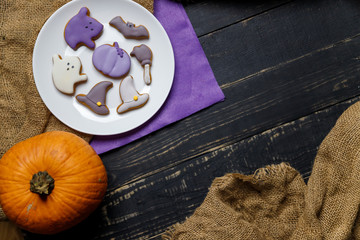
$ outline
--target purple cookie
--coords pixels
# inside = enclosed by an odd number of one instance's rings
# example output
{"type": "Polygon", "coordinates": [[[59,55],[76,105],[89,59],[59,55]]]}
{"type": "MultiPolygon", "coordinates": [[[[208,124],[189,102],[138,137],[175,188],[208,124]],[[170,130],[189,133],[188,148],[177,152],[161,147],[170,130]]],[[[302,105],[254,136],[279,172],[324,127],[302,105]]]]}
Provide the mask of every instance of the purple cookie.
{"type": "Polygon", "coordinates": [[[97,70],[101,72],[105,75],[114,78],[119,78],[125,75],[129,72],[131,64],[130,58],[126,51],[119,47],[118,43],[115,41],[113,45],[105,44],[98,47],[95,50],[92,57],[93,64],[97,70]]]}
{"type": "Polygon", "coordinates": [[[115,17],[109,22],[110,26],[111,26],[115,28],[124,35],[125,38],[132,39],[149,39],[149,33],[148,31],[143,25],[137,26],[133,23],[129,22],[125,23],[125,22],[120,16],[116,16],[118,17],[115,17]]]}
{"type": "Polygon", "coordinates": [[[139,45],[141,46],[135,46],[130,54],[131,56],[135,56],[136,58],[144,68],[144,76],[143,74],[144,82],[148,85],[150,85],[152,80],[152,77],[150,72],[150,68],[152,64],[152,52],[150,48],[147,45],[143,44],[139,45]]]}
{"type": "Polygon", "coordinates": [[[80,9],[78,14],[71,18],[65,27],[64,34],[65,40],[69,46],[75,50],[81,45],[85,45],[91,49],[95,48],[94,40],[100,35],[103,29],[103,25],[94,18],[89,17],[90,13],[86,6],[80,9]]]}
{"type": "Polygon", "coordinates": [[[106,104],[106,94],[109,89],[113,86],[113,83],[109,81],[103,81],[98,83],[91,89],[87,95],[83,94],[80,94],[76,96],[76,98],[80,103],[84,105],[90,109],[95,113],[101,115],[105,115],[109,114],[109,110],[106,104]]]}

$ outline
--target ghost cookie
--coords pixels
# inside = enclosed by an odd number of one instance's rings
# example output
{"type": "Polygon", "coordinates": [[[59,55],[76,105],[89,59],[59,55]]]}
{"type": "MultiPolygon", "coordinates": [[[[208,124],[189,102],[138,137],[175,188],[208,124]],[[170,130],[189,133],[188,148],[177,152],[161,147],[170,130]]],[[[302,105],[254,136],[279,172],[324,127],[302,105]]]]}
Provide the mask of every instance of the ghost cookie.
{"type": "Polygon", "coordinates": [[[128,73],[131,65],[131,61],[129,56],[126,51],[119,47],[118,43],[115,41],[113,45],[105,44],[100,46],[96,48],[93,54],[92,59],[93,64],[96,69],[105,75],[112,78],[118,78],[122,77],[128,73]]]}
{"type": "Polygon", "coordinates": [[[52,70],[52,76],[53,82],[56,88],[62,93],[70,95],[74,94],[76,84],[87,80],[87,74],[81,74],[81,70],[82,66],[79,58],[75,56],[66,56],[62,59],[60,55],[55,54],[52,58],[53,65],[52,70]]]}
{"type": "Polygon", "coordinates": [[[113,86],[113,83],[109,81],[104,81],[97,84],[91,89],[87,95],[83,94],[80,94],[76,96],[77,101],[84,105],[94,112],[95,113],[101,115],[105,115],[109,114],[109,110],[107,106],[106,105],[106,94],[109,89],[113,86]]]}
{"type": "Polygon", "coordinates": [[[128,21],[127,24],[120,16],[116,16],[118,17],[115,17],[109,22],[110,26],[111,26],[115,28],[121,33],[122,33],[125,38],[130,39],[149,39],[149,33],[147,29],[142,25],[138,26],[134,26],[136,25],[128,21]]]}
{"type": "Polygon", "coordinates": [[[90,14],[89,10],[85,7],[80,9],[77,15],[71,18],[65,27],[64,34],[65,40],[70,47],[75,50],[80,46],[84,45],[91,49],[95,48],[94,40],[99,37],[103,29],[103,25],[95,19],[89,16],[90,14]]]}
{"type": "Polygon", "coordinates": [[[131,56],[135,56],[136,58],[140,63],[143,66],[144,70],[143,78],[145,83],[150,86],[152,78],[151,77],[150,68],[152,64],[152,52],[150,48],[147,45],[143,44],[139,45],[141,46],[135,46],[130,54],[131,56]]]}
{"type": "Polygon", "coordinates": [[[122,103],[118,106],[117,111],[120,114],[139,108],[143,106],[148,102],[149,98],[149,94],[145,93],[143,94],[139,94],[135,88],[134,81],[132,77],[133,76],[128,76],[122,80],[120,84],[120,98],[122,103]]]}

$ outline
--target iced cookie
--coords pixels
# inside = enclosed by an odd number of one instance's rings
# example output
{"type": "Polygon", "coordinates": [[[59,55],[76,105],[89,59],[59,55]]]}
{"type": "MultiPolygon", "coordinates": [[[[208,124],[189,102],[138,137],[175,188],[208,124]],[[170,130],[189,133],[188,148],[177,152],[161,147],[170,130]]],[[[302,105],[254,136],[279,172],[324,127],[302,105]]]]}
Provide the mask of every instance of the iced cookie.
{"type": "Polygon", "coordinates": [[[101,115],[105,115],[109,114],[109,110],[107,106],[106,105],[106,94],[109,89],[113,86],[113,83],[109,81],[104,81],[97,84],[91,89],[87,95],[83,94],[80,94],[76,96],[77,101],[79,101],[79,102],[87,107],[95,113],[101,115]]]}
{"type": "Polygon", "coordinates": [[[53,82],[56,88],[62,93],[70,95],[74,94],[76,84],[87,80],[87,75],[80,72],[82,67],[81,62],[79,58],[75,56],[67,56],[63,58],[59,55],[55,54],[52,58],[53,65],[52,70],[52,76],[53,82]]]}
{"type": "Polygon", "coordinates": [[[118,106],[117,111],[120,114],[124,113],[131,110],[139,108],[143,106],[148,102],[149,98],[149,94],[145,93],[143,94],[139,94],[135,88],[134,81],[132,77],[133,76],[128,76],[121,81],[119,90],[120,92],[120,98],[122,103],[118,106]]]}
{"type": "Polygon", "coordinates": [[[82,45],[86,45],[87,47],[92,49],[95,48],[95,44],[94,40],[99,37],[103,29],[103,25],[95,19],[89,16],[90,14],[89,10],[85,7],[80,9],[78,14],[71,18],[65,27],[64,34],[65,40],[69,46],[75,50],[82,45]]]}
{"type": "Polygon", "coordinates": [[[113,18],[109,23],[112,27],[116,28],[120,33],[122,33],[125,38],[130,39],[148,39],[149,37],[149,33],[147,29],[142,25],[138,26],[134,26],[136,25],[128,21],[127,23],[119,16],[113,18]]]}
{"type": "Polygon", "coordinates": [[[126,51],[119,47],[118,43],[115,41],[113,45],[105,44],[100,46],[96,48],[93,54],[92,59],[93,64],[97,70],[101,72],[105,75],[114,78],[119,78],[125,75],[129,72],[131,64],[130,58],[126,51]]]}
{"type": "Polygon", "coordinates": [[[140,63],[143,66],[144,70],[143,78],[145,83],[150,86],[152,78],[151,77],[150,68],[152,64],[152,52],[150,48],[147,45],[143,44],[139,45],[141,46],[135,46],[130,54],[131,56],[135,56],[136,58],[140,63]]]}

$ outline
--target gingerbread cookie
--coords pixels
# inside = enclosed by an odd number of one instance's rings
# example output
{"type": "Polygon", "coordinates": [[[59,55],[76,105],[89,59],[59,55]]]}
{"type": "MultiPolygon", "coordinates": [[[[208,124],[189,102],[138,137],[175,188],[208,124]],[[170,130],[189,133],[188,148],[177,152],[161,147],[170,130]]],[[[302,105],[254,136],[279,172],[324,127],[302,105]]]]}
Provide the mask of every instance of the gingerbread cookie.
{"type": "Polygon", "coordinates": [[[109,23],[112,27],[116,28],[120,33],[122,33],[125,38],[130,39],[148,39],[149,37],[149,33],[147,29],[142,25],[138,26],[134,26],[136,25],[128,21],[127,23],[119,16],[113,18],[109,23]]]}
{"type": "Polygon", "coordinates": [[[52,76],[53,82],[56,88],[62,93],[70,95],[74,94],[76,84],[82,82],[87,81],[87,75],[81,73],[82,66],[79,58],[75,56],[67,56],[63,58],[59,55],[55,54],[52,58],[53,65],[52,70],[52,76]]]}
{"type": "Polygon", "coordinates": [[[131,64],[130,58],[126,51],[119,47],[118,43],[115,41],[113,45],[106,44],[102,45],[95,49],[92,58],[93,64],[97,70],[101,72],[105,75],[114,78],[119,78],[125,75],[129,72],[131,64]]]}
{"type": "Polygon", "coordinates": [[[133,77],[132,76],[128,76],[122,80],[120,84],[119,93],[120,91],[120,98],[122,103],[118,106],[117,111],[120,114],[142,107],[148,102],[149,98],[149,94],[145,93],[143,94],[139,94],[136,89],[134,83],[133,77]]]}
{"type": "Polygon", "coordinates": [[[87,107],[95,113],[101,115],[105,115],[109,114],[109,110],[107,106],[106,105],[106,94],[109,89],[113,86],[113,83],[109,81],[104,81],[97,84],[91,89],[87,95],[84,94],[80,94],[76,96],[76,98],[79,102],[87,107]]]}
{"type": "Polygon", "coordinates": [[[95,48],[94,40],[99,37],[103,29],[103,25],[95,19],[89,16],[90,14],[89,10],[85,7],[80,9],[78,14],[71,18],[65,27],[64,34],[65,40],[69,46],[75,50],[80,46],[84,45],[91,49],[95,48]]]}
{"type": "Polygon", "coordinates": [[[136,58],[140,63],[143,66],[144,70],[143,78],[145,83],[148,85],[152,84],[151,83],[152,77],[151,78],[150,68],[152,64],[152,52],[150,48],[146,45],[144,44],[139,45],[141,46],[135,46],[130,54],[131,56],[135,56],[136,58]]]}

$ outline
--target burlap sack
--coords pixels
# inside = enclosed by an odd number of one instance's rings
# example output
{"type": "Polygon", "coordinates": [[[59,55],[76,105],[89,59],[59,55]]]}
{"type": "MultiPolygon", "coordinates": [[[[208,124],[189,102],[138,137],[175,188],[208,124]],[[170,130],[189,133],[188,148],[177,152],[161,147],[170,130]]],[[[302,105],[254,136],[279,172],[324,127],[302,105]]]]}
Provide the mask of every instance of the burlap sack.
{"type": "Polygon", "coordinates": [[[355,104],[343,113],[334,127],[322,143],[317,154],[310,179],[306,185],[298,172],[285,163],[266,167],[257,171],[251,177],[239,174],[228,174],[222,177],[215,179],[204,202],[184,223],[175,225],[163,235],[163,239],[210,239],[214,240],[247,239],[251,240],[258,239],[335,239],[360,239],[359,216],[360,188],[360,102],[355,104]]]}
{"type": "Polygon", "coordinates": [[[0,240],[20,240],[24,239],[21,232],[19,228],[15,227],[17,226],[11,222],[1,222],[0,225],[0,240]]]}
{"type": "MultiPolygon", "coordinates": [[[[32,54],[34,45],[38,34],[42,26],[48,18],[60,7],[69,1],[67,0],[51,0],[47,1],[39,0],[1,0],[0,7],[0,119],[1,124],[0,133],[0,158],[12,146],[18,142],[46,131],[59,130],[72,132],[87,140],[91,140],[91,136],[74,131],[63,124],[51,114],[42,101],[37,91],[33,77],[32,70],[32,54]]],[[[153,0],[134,0],[146,8],[153,13],[153,0]]],[[[13,225],[6,223],[0,223],[0,229],[4,229],[5,225],[13,228],[13,225]]],[[[5,216],[2,211],[0,205],[0,221],[4,220],[5,216]]]]}

